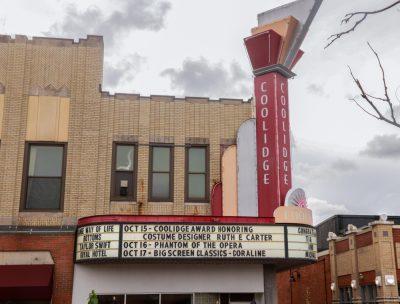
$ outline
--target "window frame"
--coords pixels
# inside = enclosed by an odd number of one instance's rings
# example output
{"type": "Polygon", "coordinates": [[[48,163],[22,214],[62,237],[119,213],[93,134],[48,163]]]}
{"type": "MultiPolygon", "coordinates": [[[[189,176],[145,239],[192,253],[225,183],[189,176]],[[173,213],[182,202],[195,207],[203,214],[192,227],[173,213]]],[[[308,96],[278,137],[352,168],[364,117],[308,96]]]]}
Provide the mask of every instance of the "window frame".
{"type": "Polygon", "coordinates": [[[64,210],[65,182],[66,176],[67,150],[67,143],[65,142],[30,141],[26,141],[24,149],[23,172],[20,203],[20,212],[63,212],[64,210]],[[61,171],[61,177],[53,177],[61,179],[60,197],[60,201],[59,208],[28,208],[26,207],[28,187],[29,177],[30,153],[32,146],[42,146],[63,147],[63,153],[61,171]]]}
{"type": "Polygon", "coordinates": [[[349,304],[353,303],[353,299],[354,295],[353,294],[353,290],[351,286],[343,286],[339,288],[339,303],[342,304],[349,304]],[[349,299],[347,300],[342,298],[342,295],[346,295],[346,293],[349,297],[349,299]]]}
{"type": "Polygon", "coordinates": [[[361,299],[363,304],[366,303],[376,304],[377,302],[377,287],[376,285],[371,283],[372,284],[368,284],[362,285],[360,287],[361,299]],[[370,291],[372,294],[373,299],[368,299],[366,298],[367,294],[371,296],[370,291]]]}
{"type": "Polygon", "coordinates": [[[138,160],[138,144],[139,143],[135,142],[113,141],[112,150],[111,174],[110,193],[110,201],[131,201],[135,202],[137,199],[137,192],[138,160]],[[134,146],[134,153],[133,157],[134,161],[133,167],[133,171],[116,170],[117,152],[117,146],[134,146]],[[116,174],[118,172],[132,172],[133,177],[132,178],[133,182],[132,189],[133,193],[132,196],[127,196],[123,197],[118,195],[114,192],[115,187],[114,182],[115,184],[116,174]]]}
{"type": "Polygon", "coordinates": [[[158,143],[149,143],[149,158],[148,181],[148,202],[174,202],[174,144],[158,143]],[[160,171],[153,172],[153,147],[166,147],[170,149],[170,161],[169,182],[170,180],[169,187],[169,196],[167,199],[158,197],[152,197],[152,190],[153,182],[152,177],[153,173],[168,173],[166,172],[158,172],[160,171]]]}
{"type": "Polygon", "coordinates": [[[185,192],[184,196],[185,198],[185,202],[192,203],[210,203],[210,164],[209,145],[205,144],[186,144],[185,147],[185,181],[184,179],[185,185],[185,192]],[[193,198],[189,197],[189,152],[190,148],[204,148],[205,150],[205,177],[205,198],[193,198]]]}

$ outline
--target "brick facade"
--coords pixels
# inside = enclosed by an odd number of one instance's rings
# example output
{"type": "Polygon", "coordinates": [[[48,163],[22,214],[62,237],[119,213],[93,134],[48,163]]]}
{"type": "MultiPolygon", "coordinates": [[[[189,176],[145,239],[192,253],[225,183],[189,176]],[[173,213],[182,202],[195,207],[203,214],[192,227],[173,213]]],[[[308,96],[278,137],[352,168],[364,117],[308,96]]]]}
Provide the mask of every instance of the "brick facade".
{"type": "Polygon", "coordinates": [[[103,68],[103,37],[89,36],[76,43],[71,40],[62,39],[35,38],[31,40],[17,35],[15,39],[0,35],[0,83],[5,87],[3,124],[0,154],[0,225],[51,226],[75,223],[77,218],[97,214],[138,214],[209,215],[211,210],[209,204],[184,203],[184,172],[185,144],[192,142],[204,142],[209,145],[210,157],[210,187],[221,179],[220,168],[221,147],[228,142],[235,142],[237,130],[241,123],[252,116],[251,104],[242,100],[229,99],[211,100],[207,98],[176,98],[172,96],[142,96],[134,94],[111,94],[101,91],[103,68]],[[28,100],[31,94],[46,94],[46,87],[62,92],[69,100],[68,148],[63,212],[20,212],[21,191],[24,151],[27,130],[28,100]],[[110,202],[110,189],[112,146],[114,141],[138,143],[137,201],[110,202]],[[168,203],[148,202],[149,143],[174,143],[174,201],[168,203]]]}
{"type": "Polygon", "coordinates": [[[330,270],[329,255],[326,254],[319,257],[317,263],[302,267],[296,268],[278,273],[277,278],[278,294],[279,304],[292,304],[296,303],[300,304],[320,304],[331,303],[330,280],[330,270]]]}
{"type": "Polygon", "coordinates": [[[345,236],[331,238],[329,242],[329,250],[319,253],[318,263],[278,273],[278,288],[279,304],[299,304],[310,303],[314,304],[339,303],[339,288],[351,288],[351,282],[355,280],[356,286],[352,290],[354,303],[361,303],[362,294],[361,287],[368,285],[375,286],[375,280],[378,275],[382,278],[382,286],[377,286],[377,300],[381,303],[398,303],[400,299],[398,292],[398,287],[400,283],[400,226],[393,225],[393,222],[376,221],[371,223],[368,227],[361,229],[356,228],[347,232],[345,236]],[[395,285],[387,285],[384,281],[386,275],[394,275],[396,283],[395,285]],[[333,293],[330,288],[333,282],[335,286],[333,293]]]}
{"type": "MultiPolygon", "coordinates": [[[[252,106],[250,102],[237,99],[225,99],[213,100],[195,97],[179,98],[171,96],[143,96],[136,94],[110,94],[102,90],[103,66],[103,39],[98,36],[89,36],[76,42],[68,39],[36,38],[29,39],[25,36],[18,35],[14,38],[0,35],[0,236],[0,251],[49,251],[55,263],[52,304],[70,303],[72,291],[74,239],[73,233],[54,234],[45,231],[50,227],[58,229],[67,226],[73,227],[79,218],[96,214],[195,215],[211,215],[210,203],[185,202],[185,145],[200,143],[209,145],[209,189],[215,183],[221,181],[221,152],[227,145],[235,143],[237,131],[242,122],[252,117],[252,106]],[[38,137],[42,141],[66,143],[66,162],[65,185],[62,210],[55,212],[22,211],[21,204],[26,143],[38,137]],[[136,143],[138,148],[136,201],[111,201],[110,196],[113,142],[136,143]],[[153,143],[167,143],[173,145],[174,164],[173,181],[173,202],[152,202],[148,200],[149,145],[153,143]],[[36,232],[31,234],[24,229],[15,234],[10,231],[31,226],[36,232]],[[52,117],[47,113],[55,113],[57,118],[52,117]],[[57,130],[46,130],[55,126],[57,130]]],[[[215,303],[215,295],[199,295],[199,303],[215,303]]]]}
{"type": "Polygon", "coordinates": [[[0,251],[49,251],[54,261],[55,265],[53,277],[53,293],[52,304],[62,304],[71,303],[72,292],[73,266],[74,233],[66,233],[60,234],[53,233],[49,234],[0,234],[0,251]]]}

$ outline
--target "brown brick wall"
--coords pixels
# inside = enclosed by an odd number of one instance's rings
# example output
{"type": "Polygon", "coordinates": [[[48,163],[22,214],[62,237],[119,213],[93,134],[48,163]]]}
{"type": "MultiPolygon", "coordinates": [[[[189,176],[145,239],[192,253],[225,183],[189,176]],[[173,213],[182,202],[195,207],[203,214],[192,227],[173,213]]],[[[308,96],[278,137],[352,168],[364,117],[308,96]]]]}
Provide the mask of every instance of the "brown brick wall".
{"type": "Polygon", "coordinates": [[[296,268],[278,273],[277,277],[278,295],[278,304],[322,304],[331,303],[330,278],[330,268],[329,255],[326,255],[319,258],[317,263],[298,268],[296,268]],[[291,273],[296,280],[290,284],[290,279],[291,273]]]}
{"type": "Polygon", "coordinates": [[[393,229],[393,236],[394,242],[400,242],[400,229],[393,229]]]}
{"type": "Polygon", "coordinates": [[[252,108],[249,102],[231,99],[210,100],[206,98],[177,98],[170,96],[152,96],[146,97],[135,94],[119,94],[111,95],[99,89],[102,82],[103,66],[103,43],[101,37],[91,36],[76,43],[71,40],[35,38],[30,40],[23,36],[17,36],[15,40],[7,36],[0,36],[0,81],[5,87],[3,130],[0,152],[0,225],[18,225],[51,226],[73,223],[77,218],[97,214],[138,214],[140,205],[142,214],[203,215],[211,214],[210,204],[190,204],[184,202],[184,172],[185,144],[194,140],[200,140],[208,143],[210,152],[210,190],[213,183],[220,180],[220,155],[221,143],[234,142],[238,128],[242,122],[251,117],[252,108]],[[56,89],[64,87],[70,99],[68,148],[63,212],[50,213],[36,212],[20,212],[22,172],[28,109],[28,99],[32,91],[42,92],[49,84],[56,89]],[[138,141],[138,161],[137,202],[110,202],[110,188],[112,149],[112,141],[138,141]],[[149,149],[148,144],[153,142],[166,142],[175,144],[174,153],[174,203],[148,202],[148,173],[149,149]]]}
{"type": "Polygon", "coordinates": [[[348,251],[349,249],[349,241],[348,239],[344,239],[346,240],[339,241],[335,243],[335,248],[336,254],[342,253],[348,251]]]}
{"type": "Polygon", "coordinates": [[[365,247],[371,245],[372,245],[373,240],[372,237],[372,231],[371,231],[361,234],[355,236],[356,244],[356,248],[360,248],[365,247]]]}
{"type": "Polygon", "coordinates": [[[341,287],[346,287],[351,286],[351,282],[352,278],[350,273],[349,275],[345,275],[339,276],[337,277],[338,285],[339,289],[341,287]]]}
{"type": "Polygon", "coordinates": [[[24,234],[0,234],[0,251],[49,251],[55,263],[53,283],[53,293],[52,304],[67,304],[71,303],[72,297],[73,271],[74,233],[66,233],[64,234],[41,235],[37,234],[32,235],[24,234]]]}
{"type": "Polygon", "coordinates": [[[373,269],[373,271],[360,272],[359,286],[360,285],[366,285],[375,284],[376,273],[373,269]]]}

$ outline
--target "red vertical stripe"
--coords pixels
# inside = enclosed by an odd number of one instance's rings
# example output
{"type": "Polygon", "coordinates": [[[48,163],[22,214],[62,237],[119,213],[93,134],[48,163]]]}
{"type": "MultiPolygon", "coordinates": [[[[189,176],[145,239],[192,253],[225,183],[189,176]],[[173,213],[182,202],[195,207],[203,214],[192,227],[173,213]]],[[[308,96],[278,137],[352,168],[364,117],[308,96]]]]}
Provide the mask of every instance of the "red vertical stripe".
{"type": "Polygon", "coordinates": [[[277,158],[277,122],[276,117],[277,113],[276,86],[276,73],[270,73],[255,77],[254,83],[255,87],[256,113],[256,126],[257,148],[257,165],[258,187],[259,217],[269,217],[273,216],[273,212],[279,205],[278,176],[277,171],[278,167],[277,158]]]}

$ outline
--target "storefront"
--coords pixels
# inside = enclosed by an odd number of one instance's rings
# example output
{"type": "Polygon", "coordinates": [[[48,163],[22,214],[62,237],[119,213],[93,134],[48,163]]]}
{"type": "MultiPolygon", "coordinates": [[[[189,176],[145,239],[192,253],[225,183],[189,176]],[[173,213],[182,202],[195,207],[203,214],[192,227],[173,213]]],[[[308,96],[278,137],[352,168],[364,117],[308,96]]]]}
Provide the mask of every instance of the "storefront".
{"type": "Polygon", "coordinates": [[[278,269],[314,262],[316,258],[316,232],[312,226],[274,224],[270,219],[241,217],[175,216],[96,216],[79,219],[76,238],[73,292],[73,303],[82,303],[93,289],[99,295],[101,303],[127,303],[138,301],[149,303],[213,303],[252,302],[263,303],[265,297],[276,297],[275,274],[278,269]]]}

